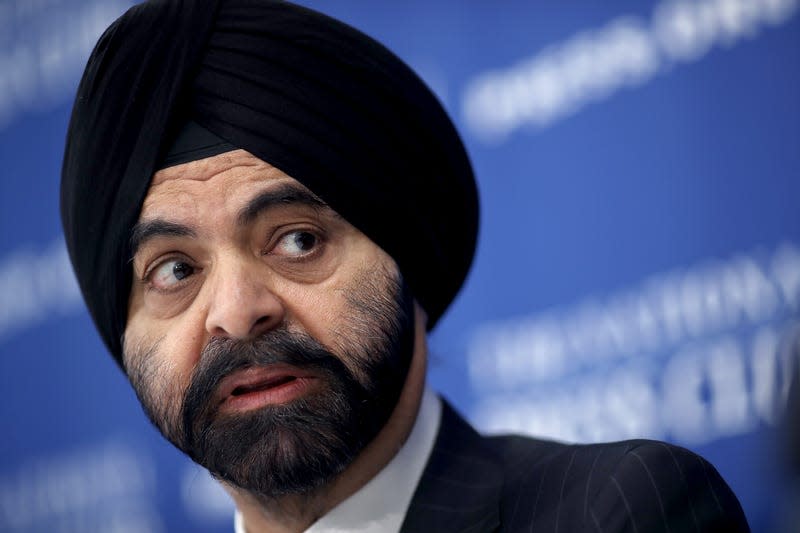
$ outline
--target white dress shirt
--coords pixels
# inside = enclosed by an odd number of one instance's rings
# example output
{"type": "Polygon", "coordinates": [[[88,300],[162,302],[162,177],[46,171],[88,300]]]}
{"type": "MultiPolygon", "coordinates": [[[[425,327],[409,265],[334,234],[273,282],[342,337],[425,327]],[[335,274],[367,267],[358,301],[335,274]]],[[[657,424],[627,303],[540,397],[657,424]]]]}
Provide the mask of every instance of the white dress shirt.
{"type": "MultiPolygon", "coordinates": [[[[418,415],[408,439],[396,455],[378,474],[359,490],[340,503],[307,529],[305,533],[342,533],[346,532],[369,533],[395,533],[399,531],[424,468],[431,453],[440,424],[441,414],[441,402],[437,395],[426,387],[424,391],[418,415]]],[[[242,516],[237,509],[235,516],[235,533],[247,533],[242,516]]]]}

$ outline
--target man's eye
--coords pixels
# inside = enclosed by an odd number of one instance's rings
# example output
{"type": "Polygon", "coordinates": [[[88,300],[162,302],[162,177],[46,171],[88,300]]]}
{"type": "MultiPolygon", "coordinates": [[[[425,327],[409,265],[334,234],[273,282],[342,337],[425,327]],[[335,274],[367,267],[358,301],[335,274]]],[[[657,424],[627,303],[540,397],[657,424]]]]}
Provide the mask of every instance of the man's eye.
{"type": "Polygon", "coordinates": [[[157,289],[166,290],[173,287],[189,276],[193,274],[195,270],[192,266],[185,262],[180,260],[168,260],[163,263],[154,269],[150,276],[150,281],[157,289]]]}
{"type": "Polygon", "coordinates": [[[284,255],[294,257],[301,257],[310,253],[319,245],[319,239],[315,234],[305,231],[293,231],[281,237],[274,249],[279,255],[284,255]]]}

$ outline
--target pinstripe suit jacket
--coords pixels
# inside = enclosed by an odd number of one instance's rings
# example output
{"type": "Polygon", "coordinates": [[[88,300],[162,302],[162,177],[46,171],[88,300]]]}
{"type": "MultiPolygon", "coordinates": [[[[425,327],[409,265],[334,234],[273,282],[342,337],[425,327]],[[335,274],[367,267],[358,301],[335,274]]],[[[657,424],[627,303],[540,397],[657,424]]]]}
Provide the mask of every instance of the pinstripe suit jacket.
{"type": "Polygon", "coordinates": [[[431,456],[413,498],[401,529],[403,533],[517,531],[554,533],[579,531],[610,532],[722,532],[731,533],[749,531],[741,506],[712,465],[690,451],[660,442],[641,440],[591,445],[569,445],[516,436],[481,437],[443,401],[441,427],[431,456]]]}

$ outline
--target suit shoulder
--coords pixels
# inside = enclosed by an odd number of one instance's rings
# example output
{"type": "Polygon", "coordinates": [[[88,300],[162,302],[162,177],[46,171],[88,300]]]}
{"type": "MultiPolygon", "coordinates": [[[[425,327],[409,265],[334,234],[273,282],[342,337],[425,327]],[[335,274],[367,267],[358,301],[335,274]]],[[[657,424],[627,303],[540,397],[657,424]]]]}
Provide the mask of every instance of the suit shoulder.
{"type": "Polygon", "coordinates": [[[732,532],[749,531],[744,515],[736,498],[713,466],[698,455],[686,449],[659,441],[635,440],[601,444],[571,445],[522,437],[493,437],[492,444],[504,460],[506,481],[504,492],[506,531],[514,531],[534,522],[538,526],[563,531],[597,530],[606,531],[728,531],[732,532]]]}
{"type": "Polygon", "coordinates": [[[484,438],[496,455],[501,459],[507,470],[514,471],[518,468],[527,466],[531,463],[538,463],[551,460],[571,448],[572,446],[561,442],[518,435],[497,435],[484,438]]]}
{"type": "Polygon", "coordinates": [[[629,522],[636,525],[638,530],[657,531],[723,531],[727,532],[750,531],[743,512],[736,497],[714,467],[700,456],[684,448],[659,441],[635,440],[598,446],[598,451],[605,454],[601,467],[600,479],[592,492],[591,511],[593,522],[612,525],[629,522]]]}

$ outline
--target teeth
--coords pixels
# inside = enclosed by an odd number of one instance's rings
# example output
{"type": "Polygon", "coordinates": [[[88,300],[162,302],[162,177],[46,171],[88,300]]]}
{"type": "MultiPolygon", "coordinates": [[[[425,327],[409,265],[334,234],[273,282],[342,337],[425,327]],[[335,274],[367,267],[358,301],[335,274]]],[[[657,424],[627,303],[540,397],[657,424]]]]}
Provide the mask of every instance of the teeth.
{"type": "Polygon", "coordinates": [[[232,391],[231,395],[236,396],[256,391],[265,390],[287,383],[296,379],[294,376],[284,376],[276,379],[258,383],[251,386],[241,386],[237,387],[232,391]]]}

